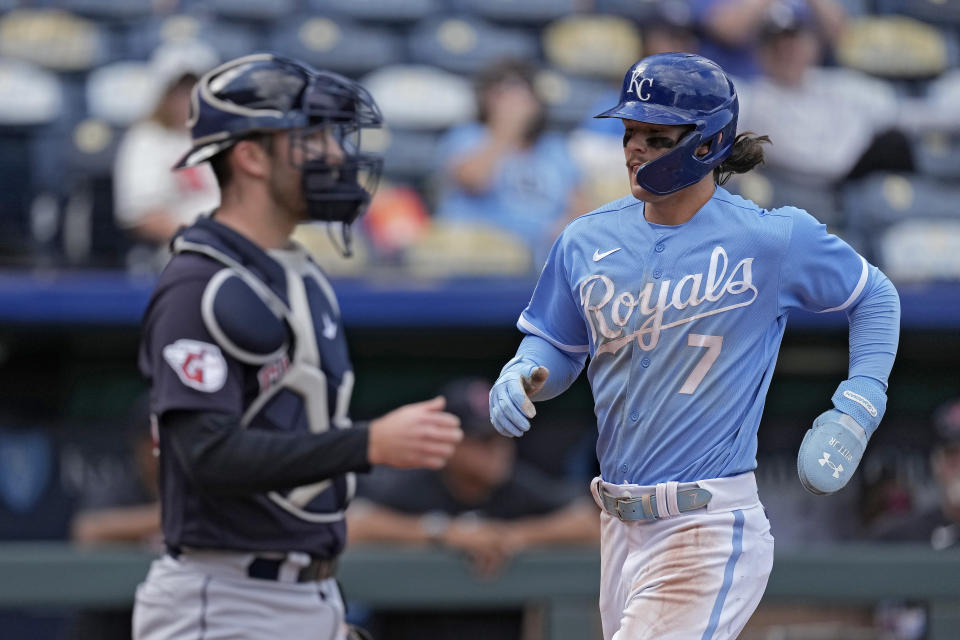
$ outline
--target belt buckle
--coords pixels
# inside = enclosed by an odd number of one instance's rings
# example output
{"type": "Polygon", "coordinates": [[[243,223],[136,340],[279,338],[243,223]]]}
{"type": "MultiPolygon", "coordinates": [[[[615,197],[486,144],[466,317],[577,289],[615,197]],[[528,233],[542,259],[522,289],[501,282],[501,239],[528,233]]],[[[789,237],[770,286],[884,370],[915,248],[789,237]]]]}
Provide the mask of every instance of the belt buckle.
{"type": "Polygon", "coordinates": [[[638,498],[636,497],[616,497],[614,500],[614,508],[615,514],[621,521],[626,522],[635,521],[639,518],[625,518],[620,510],[621,504],[636,504],[638,501],[641,505],[641,513],[643,517],[640,519],[648,519],[646,516],[646,512],[643,508],[643,497],[638,498]]]}
{"type": "Polygon", "coordinates": [[[620,511],[620,507],[622,499],[618,497],[614,497],[614,510],[617,517],[623,522],[625,521],[623,516],[620,511]]]}
{"type": "Polygon", "coordinates": [[[656,513],[650,503],[652,499],[655,499],[653,494],[645,494],[639,497],[615,498],[615,511],[618,518],[622,521],[634,521],[639,520],[654,521],[660,519],[659,514],[656,513]],[[635,504],[639,503],[641,507],[640,512],[642,517],[625,520],[620,510],[621,503],[635,504]]]}

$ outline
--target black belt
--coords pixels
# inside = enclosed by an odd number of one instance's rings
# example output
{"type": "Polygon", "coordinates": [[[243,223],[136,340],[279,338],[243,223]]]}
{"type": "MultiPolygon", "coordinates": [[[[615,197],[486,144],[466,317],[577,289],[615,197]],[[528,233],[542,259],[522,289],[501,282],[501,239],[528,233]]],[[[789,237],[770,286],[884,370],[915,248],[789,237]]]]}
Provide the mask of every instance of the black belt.
{"type": "MultiPolygon", "coordinates": [[[[324,580],[336,576],[337,564],[337,558],[314,559],[307,565],[299,570],[296,577],[296,582],[308,582],[324,580]]],[[[281,569],[288,561],[284,559],[276,559],[257,557],[248,565],[247,575],[252,578],[277,581],[281,579],[281,569]]]]}
{"type": "MultiPolygon", "coordinates": [[[[324,580],[336,576],[338,562],[336,558],[315,558],[307,565],[299,570],[296,576],[296,582],[307,582],[324,580]]],[[[277,581],[281,580],[281,568],[289,561],[285,558],[275,558],[255,557],[246,568],[248,577],[259,579],[277,581]]],[[[167,553],[174,558],[179,558],[183,552],[180,547],[167,545],[167,553]]]]}

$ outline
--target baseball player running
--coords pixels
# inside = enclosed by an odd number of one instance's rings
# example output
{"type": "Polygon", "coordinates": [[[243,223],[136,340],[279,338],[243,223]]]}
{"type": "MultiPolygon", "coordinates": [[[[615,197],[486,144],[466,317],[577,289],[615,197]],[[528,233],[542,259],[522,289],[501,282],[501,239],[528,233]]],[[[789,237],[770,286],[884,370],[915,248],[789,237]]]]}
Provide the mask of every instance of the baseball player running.
{"type": "Polygon", "coordinates": [[[203,76],[193,91],[191,124],[194,146],[179,164],[182,168],[209,160],[222,190],[221,207],[178,234],[172,244],[174,256],[162,274],[144,319],[139,365],[151,384],[151,408],[159,446],[163,532],[168,554],[155,562],[136,595],[133,636],[139,640],[168,640],[172,638],[231,638],[255,640],[345,638],[343,603],[333,575],[345,540],[344,511],[356,487],[353,474],[380,463],[398,467],[442,467],[462,435],[456,417],[444,411],[443,397],[402,407],[368,424],[352,424],[347,412],[354,380],[336,298],[322,271],[290,237],[296,224],[315,220],[341,225],[343,251],[349,248],[349,227],[370,201],[370,183],[379,173],[380,159],[360,151],[359,132],[381,124],[381,113],[367,92],[352,80],[265,53],[232,60],[203,76]]]}
{"type": "Polygon", "coordinates": [[[522,436],[535,412],[532,401],[550,399],[568,388],[590,356],[587,372],[594,396],[601,475],[590,485],[602,512],[601,614],[604,639],[735,639],[762,597],[772,565],[774,544],[754,479],[758,426],[788,315],[792,309],[846,312],[850,326],[850,377],[839,384],[830,408],[814,420],[799,449],[798,468],[801,484],[815,494],[831,494],[847,484],[885,410],[887,381],[898,343],[899,299],[888,278],[803,210],[787,207],[768,211],[719,187],[731,173],[744,173],[762,161],[764,137],[736,133],[738,103],[734,85],[716,63],[693,54],[669,53],[644,58],[626,72],[618,104],[596,117],[621,119],[631,195],[573,220],[554,244],[530,302],[517,321],[524,338],[515,357],[506,364],[490,395],[491,420],[504,436],[522,436]]]}

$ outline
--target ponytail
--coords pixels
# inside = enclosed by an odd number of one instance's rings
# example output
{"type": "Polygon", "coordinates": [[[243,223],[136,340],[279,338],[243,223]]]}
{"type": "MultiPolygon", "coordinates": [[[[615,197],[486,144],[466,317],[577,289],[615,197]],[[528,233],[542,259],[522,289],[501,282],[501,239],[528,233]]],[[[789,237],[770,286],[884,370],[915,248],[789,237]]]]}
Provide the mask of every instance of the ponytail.
{"type": "Polygon", "coordinates": [[[770,137],[763,135],[759,136],[749,131],[738,134],[735,139],[731,153],[721,164],[714,168],[714,178],[717,184],[724,185],[733,173],[746,173],[764,162],[764,153],[762,145],[771,143],[770,137]]]}

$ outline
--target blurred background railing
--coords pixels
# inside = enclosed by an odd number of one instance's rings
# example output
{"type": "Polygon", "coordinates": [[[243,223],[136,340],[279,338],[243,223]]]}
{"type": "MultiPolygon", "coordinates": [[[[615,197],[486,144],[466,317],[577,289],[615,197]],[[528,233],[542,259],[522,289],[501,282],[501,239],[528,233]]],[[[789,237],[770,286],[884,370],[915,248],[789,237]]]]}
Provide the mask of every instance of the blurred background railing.
{"type": "MultiPolygon", "coordinates": [[[[479,578],[459,555],[440,550],[401,550],[359,546],[344,556],[339,576],[350,603],[390,610],[538,609],[538,636],[547,640],[580,640],[597,637],[598,623],[595,600],[599,585],[599,552],[563,548],[519,554],[497,575],[479,578]]],[[[863,545],[844,545],[831,548],[779,553],[758,617],[786,602],[829,611],[845,608],[851,610],[893,599],[925,605],[929,613],[928,640],[954,640],[960,616],[960,556],[941,554],[919,546],[894,547],[863,545]]],[[[103,608],[131,606],[133,590],[146,572],[152,555],[138,548],[79,549],[60,544],[8,543],[0,546],[0,609],[46,609],[103,608]]]]}

